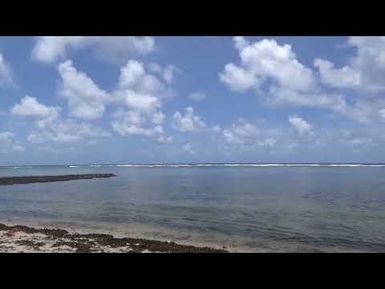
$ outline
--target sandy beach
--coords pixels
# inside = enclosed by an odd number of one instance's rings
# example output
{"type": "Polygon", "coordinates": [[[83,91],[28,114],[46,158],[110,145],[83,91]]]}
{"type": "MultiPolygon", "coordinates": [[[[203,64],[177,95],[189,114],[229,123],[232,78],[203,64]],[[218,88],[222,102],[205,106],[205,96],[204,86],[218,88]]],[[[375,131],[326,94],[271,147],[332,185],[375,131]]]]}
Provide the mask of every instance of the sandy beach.
{"type": "Polygon", "coordinates": [[[37,228],[21,225],[7,225],[0,222],[0,252],[3,253],[223,253],[227,252],[226,250],[177,244],[173,242],[131,238],[117,238],[110,234],[90,233],[85,234],[79,233],[70,233],[66,230],[60,229],[37,228]]]}

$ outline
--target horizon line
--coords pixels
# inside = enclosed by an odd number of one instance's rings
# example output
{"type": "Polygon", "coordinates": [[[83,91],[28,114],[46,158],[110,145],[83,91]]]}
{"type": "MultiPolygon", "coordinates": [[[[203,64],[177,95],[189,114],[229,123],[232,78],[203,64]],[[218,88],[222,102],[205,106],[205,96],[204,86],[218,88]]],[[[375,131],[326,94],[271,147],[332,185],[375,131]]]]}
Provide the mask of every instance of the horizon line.
{"type": "Polygon", "coordinates": [[[385,162],[160,162],[156,163],[80,163],[52,164],[20,164],[22,165],[12,164],[14,165],[8,164],[0,165],[0,167],[16,167],[39,166],[104,166],[109,165],[113,166],[136,165],[181,165],[197,165],[201,164],[203,165],[210,164],[214,165],[229,164],[238,164],[243,165],[241,164],[248,165],[246,164],[255,165],[281,165],[279,164],[286,165],[299,165],[304,164],[302,165],[313,164],[338,164],[355,165],[353,164],[362,165],[385,165],[385,162]]]}

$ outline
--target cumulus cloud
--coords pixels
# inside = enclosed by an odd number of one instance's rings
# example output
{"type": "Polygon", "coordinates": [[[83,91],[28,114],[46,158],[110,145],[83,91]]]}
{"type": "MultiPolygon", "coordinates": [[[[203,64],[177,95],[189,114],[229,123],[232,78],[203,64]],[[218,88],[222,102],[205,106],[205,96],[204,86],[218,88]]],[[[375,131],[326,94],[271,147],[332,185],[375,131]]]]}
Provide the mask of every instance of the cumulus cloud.
{"type": "Polygon", "coordinates": [[[240,153],[248,151],[248,153],[281,151],[286,149],[286,146],[291,140],[286,137],[286,131],[278,128],[273,128],[266,125],[265,121],[261,121],[259,124],[253,123],[243,119],[238,119],[228,127],[220,129],[217,140],[217,145],[220,150],[231,154],[236,153],[240,153]]]}
{"type": "Polygon", "coordinates": [[[58,65],[58,71],[62,79],[60,91],[61,95],[67,99],[70,115],[81,119],[92,120],[102,117],[105,110],[105,104],[111,100],[110,94],[98,87],[91,78],[90,78],[84,73],[77,70],[70,59],[58,65]]]}
{"type": "Polygon", "coordinates": [[[155,40],[151,37],[102,37],[80,36],[45,36],[43,37],[37,37],[31,55],[34,60],[44,63],[53,63],[66,58],[71,51],[74,51],[87,48],[92,49],[93,52],[97,57],[111,62],[120,63],[127,60],[132,54],[139,54],[144,55],[152,52],[155,48],[155,40]]]}
{"type": "Polygon", "coordinates": [[[385,73],[385,58],[381,51],[385,50],[385,38],[361,37],[353,37],[349,39],[349,44],[355,47],[357,52],[349,64],[338,68],[332,62],[322,59],[315,59],[314,64],[318,70],[321,82],[329,86],[340,88],[353,88],[362,92],[359,97],[349,95],[349,101],[345,94],[337,92],[324,92],[322,87],[317,84],[317,80],[311,69],[299,62],[290,45],[286,44],[280,45],[276,41],[266,39],[252,43],[241,37],[233,38],[235,48],[239,51],[240,64],[230,63],[226,64],[223,71],[219,76],[220,80],[228,86],[231,90],[239,92],[250,90],[254,91],[262,99],[262,103],[272,106],[292,106],[321,108],[330,110],[358,122],[368,122],[372,119],[381,119],[381,109],[385,108],[385,104],[378,100],[374,101],[373,93],[385,86],[385,82],[382,77],[385,73]]]}
{"type": "Polygon", "coordinates": [[[184,115],[182,114],[178,111],[174,113],[173,118],[173,127],[177,130],[183,132],[189,132],[198,131],[205,128],[207,126],[206,125],[203,121],[200,116],[195,115],[192,107],[188,107],[185,109],[185,113],[184,115]]]}
{"type": "Polygon", "coordinates": [[[326,60],[320,59],[315,59],[314,64],[319,70],[322,83],[336,87],[357,87],[360,83],[360,74],[356,70],[349,66],[344,66],[340,68],[336,68],[332,62],[326,60]]]}
{"type": "Polygon", "coordinates": [[[321,59],[316,59],[314,63],[319,71],[322,82],[332,87],[339,88],[348,88],[352,93],[350,104],[344,110],[344,115],[352,120],[363,123],[369,123],[375,120],[382,119],[382,110],[385,106],[382,96],[385,89],[385,81],[383,76],[385,73],[385,37],[350,37],[348,43],[355,51],[354,55],[350,59],[348,63],[340,68],[336,68],[335,64],[327,60],[321,59]]]}
{"type": "Polygon", "coordinates": [[[347,146],[352,147],[356,149],[361,147],[362,148],[369,148],[375,144],[379,140],[378,136],[372,135],[370,135],[370,132],[357,130],[355,131],[347,129],[342,129],[344,130],[338,130],[335,132],[335,136],[333,139],[339,143],[346,147],[347,146]]]}
{"type": "Polygon", "coordinates": [[[383,77],[385,70],[385,37],[350,37],[348,43],[356,49],[356,54],[351,61],[351,67],[359,73],[360,77],[360,84],[365,87],[373,89],[385,89],[385,81],[383,77]]]}
{"type": "Polygon", "coordinates": [[[162,99],[165,92],[165,85],[155,76],[147,72],[144,67],[143,63],[133,60],[129,60],[121,69],[119,81],[117,89],[113,93],[114,97],[124,103],[125,107],[116,112],[114,116],[115,120],[111,124],[114,130],[123,136],[134,135],[155,136],[159,142],[169,142],[172,140],[166,136],[162,125],[165,117],[161,109],[163,104],[162,99]]]}
{"type": "Polygon", "coordinates": [[[328,94],[313,92],[303,93],[284,89],[280,88],[272,87],[269,92],[268,96],[266,100],[270,105],[274,105],[281,106],[279,105],[296,106],[315,107],[324,108],[343,113],[347,110],[347,104],[344,95],[334,93],[328,94]]]}
{"type": "MultiPolygon", "coordinates": [[[[57,68],[61,77],[60,90],[60,94],[67,99],[70,116],[80,119],[87,120],[95,120],[100,118],[104,115],[107,105],[113,104],[119,108],[112,115],[111,125],[114,131],[123,136],[134,135],[138,135],[154,137],[159,143],[168,143],[172,142],[172,138],[166,135],[164,131],[163,124],[165,116],[162,111],[163,101],[168,92],[166,79],[163,81],[154,75],[147,72],[144,67],[144,63],[134,60],[128,60],[120,70],[120,74],[116,88],[109,92],[102,89],[85,73],[77,70],[70,59],[59,64],[57,68]]],[[[72,127],[76,127],[73,123],[66,125],[72,127]]],[[[168,81],[171,81],[170,76],[168,76],[168,81]]]]}
{"type": "Polygon", "coordinates": [[[73,142],[86,141],[90,141],[95,138],[102,137],[106,137],[110,135],[100,128],[91,125],[87,123],[81,123],[75,120],[71,119],[67,119],[61,120],[58,119],[52,120],[45,119],[36,121],[36,125],[37,129],[31,132],[32,133],[28,136],[28,140],[33,143],[56,142],[64,143],[73,142]]]}
{"type": "Polygon", "coordinates": [[[314,86],[314,77],[311,70],[300,63],[296,58],[291,46],[287,44],[280,45],[274,40],[265,39],[251,44],[241,37],[234,38],[235,46],[238,50],[241,61],[239,65],[230,63],[225,66],[224,70],[220,75],[220,80],[234,90],[239,91],[244,91],[253,88],[258,88],[264,81],[269,80],[277,83],[280,87],[296,91],[306,91],[310,89],[314,86]]]}
{"type": "Polygon", "coordinates": [[[6,132],[0,132],[0,153],[15,152],[20,152],[24,151],[24,147],[18,142],[15,140],[14,135],[14,134],[8,131],[4,131],[6,132]]]}
{"type": "MultiPolygon", "coordinates": [[[[59,64],[57,68],[61,77],[60,94],[68,100],[69,115],[78,119],[87,120],[95,120],[102,117],[108,104],[113,103],[119,107],[112,116],[111,125],[114,131],[124,136],[133,135],[138,135],[154,137],[160,143],[170,143],[174,140],[164,132],[163,124],[165,116],[162,111],[163,99],[167,92],[166,85],[155,76],[146,72],[143,63],[130,59],[122,68],[116,89],[110,92],[104,91],[86,74],[76,69],[72,62],[68,60],[59,64]]],[[[34,118],[36,130],[30,134],[29,140],[33,142],[40,142],[47,140],[62,142],[108,136],[106,132],[99,128],[83,122],[79,122],[73,119],[60,119],[60,107],[52,107],[41,104],[34,97],[26,96],[10,110],[13,115],[29,117],[34,118]]]]}
{"type": "Polygon", "coordinates": [[[314,126],[307,120],[297,115],[292,115],[288,117],[288,123],[294,130],[289,130],[285,127],[270,126],[268,122],[253,123],[243,119],[239,119],[229,126],[221,129],[216,139],[218,148],[223,151],[232,155],[240,153],[272,153],[278,155],[289,153],[316,152],[321,154],[326,147],[326,153],[331,148],[335,151],[348,148],[354,151],[361,151],[370,149],[377,145],[385,140],[384,134],[380,133],[382,127],[373,127],[371,128],[358,126],[353,129],[341,129],[337,127],[327,128],[318,128],[314,126]]]}
{"type": "Polygon", "coordinates": [[[37,118],[55,119],[59,116],[60,108],[51,106],[46,106],[42,104],[41,104],[33,97],[27,95],[21,99],[20,104],[15,104],[11,110],[11,114],[15,115],[22,116],[37,118]]]}
{"type": "Polygon", "coordinates": [[[222,134],[226,142],[230,144],[243,145],[248,145],[255,144],[260,133],[258,129],[253,124],[246,122],[242,120],[236,121],[238,122],[233,123],[231,127],[226,129],[222,129],[222,134]]]}
{"type": "Polygon", "coordinates": [[[163,79],[164,79],[166,83],[170,84],[174,81],[175,75],[176,73],[180,73],[180,70],[174,65],[167,65],[164,70],[163,73],[163,79]]]}
{"type": "Polygon", "coordinates": [[[201,101],[205,99],[206,99],[207,95],[203,92],[193,92],[189,95],[189,99],[190,99],[194,101],[201,101]]]}
{"type": "Polygon", "coordinates": [[[219,76],[221,81],[227,85],[229,89],[235,92],[242,92],[246,91],[250,89],[258,89],[260,85],[261,80],[254,75],[254,74],[247,70],[239,67],[233,64],[234,63],[230,63],[225,65],[224,71],[219,76]]]}
{"type": "Polygon", "coordinates": [[[162,66],[158,63],[152,62],[147,65],[149,71],[153,72],[160,76],[167,84],[172,84],[175,78],[176,74],[180,74],[181,70],[176,66],[172,64],[166,65],[167,66],[162,66]]]}
{"type": "Polygon", "coordinates": [[[350,59],[349,63],[341,68],[335,68],[335,64],[327,60],[320,59],[316,59],[314,63],[316,67],[318,67],[322,81],[327,84],[334,87],[345,87],[355,89],[365,90],[366,95],[370,91],[372,92],[385,90],[385,81],[383,77],[385,70],[385,37],[366,37],[349,37],[348,44],[355,49],[355,55],[350,59]]]}
{"type": "Polygon", "coordinates": [[[28,139],[29,141],[35,143],[52,142],[75,142],[83,140],[89,140],[98,137],[104,137],[109,135],[108,133],[97,127],[86,123],[79,123],[78,121],[71,119],[60,119],[60,108],[49,106],[39,103],[36,98],[30,96],[26,96],[21,99],[20,104],[16,104],[11,110],[12,115],[30,118],[34,121],[35,129],[29,134],[28,139]]]}
{"type": "Polygon", "coordinates": [[[143,63],[135,60],[128,60],[124,66],[120,70],[120,74],[118,88],[118,93],[126,90],[130,90],[138,92],[151,94],[160,93],[164,88],[164,86],[156,76],[152,74],[146,72],[143,63]]]}
{"type": "Polygon", "coordinates": [[[234,44],[236,48],[240,51],[241,51],[245,48],[251,44],[243,37],[241,36],[237,36],[233,38],[234,44]]]}
{"type": "Polygon", "coordinates": [[[160,135],[157,139],[158,142],[161,143],[165,144],[169,144],[173,142],[173,138],[172,136],[160,135]]]}
{"type": "Polygon", "coordinates": [[[302,137],[308,136],[312,134],[312,127],[309,122],[308,122],[304,119],[298,116],[294,115],[292,117],[291,115],[288,119],[289,122],[296,131],[299,136],[302,137]]]}
{"type": "Polygon", "coordinates": [[[195,154],[195,150],[194,152],[192,145],[190,143],[186,143],[182,148],[183,151],[190,154],[195,154]]]}
{"type": "Polygon", "coordinates": [[[6,62],[2,54],[0,52],[0,86],[12,85],[13,83],[11,69],[9,65],[6,62]]]}

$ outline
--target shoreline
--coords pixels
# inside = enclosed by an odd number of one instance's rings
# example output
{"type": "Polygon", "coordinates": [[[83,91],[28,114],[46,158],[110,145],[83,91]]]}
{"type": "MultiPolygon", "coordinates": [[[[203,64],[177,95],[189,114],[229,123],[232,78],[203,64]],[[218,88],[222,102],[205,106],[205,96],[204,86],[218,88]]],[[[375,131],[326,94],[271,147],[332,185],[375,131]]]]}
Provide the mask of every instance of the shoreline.
{"type": "Polygon", "coordinates": [[[39,228],[21,225],[7,225],[0,222],[0,252],[3,253],[229,253],[224,249],[217,249],[209,247],[201,247],[189,245],[183,245],[170,241],[163,241],[125,237],[119,238],[109,234],[68,232],[67,230],[56,228],[39,228]]]}

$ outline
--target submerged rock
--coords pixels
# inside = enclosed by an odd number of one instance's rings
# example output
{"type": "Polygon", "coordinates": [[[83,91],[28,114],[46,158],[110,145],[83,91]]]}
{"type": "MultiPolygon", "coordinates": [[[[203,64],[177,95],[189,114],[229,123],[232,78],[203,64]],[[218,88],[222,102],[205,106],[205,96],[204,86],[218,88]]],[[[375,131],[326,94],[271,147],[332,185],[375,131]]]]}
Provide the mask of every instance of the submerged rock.
{"type": "Polygon", "coordinates": [[[0,185],[26,184],[33,183],[55,182],[60,181],[65,181],[85,179],[103,178],[107,178],[112,177],[117,175],[114,174],[78,174],[74,175],[69,175],[47,176],[27,176],[5,177],[0,177],[0,185]]]}

